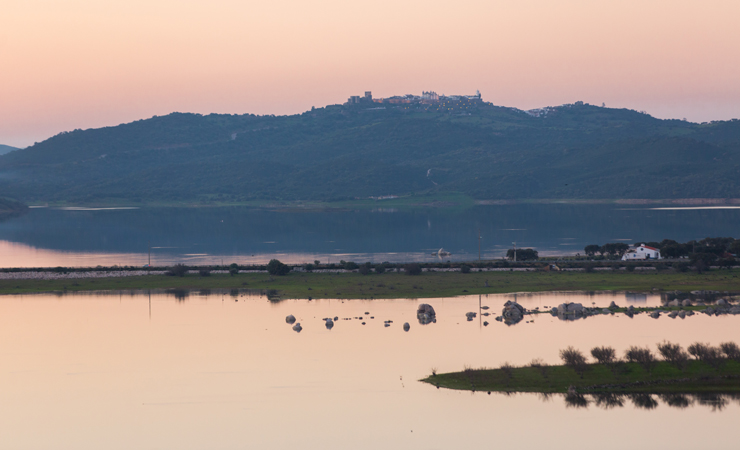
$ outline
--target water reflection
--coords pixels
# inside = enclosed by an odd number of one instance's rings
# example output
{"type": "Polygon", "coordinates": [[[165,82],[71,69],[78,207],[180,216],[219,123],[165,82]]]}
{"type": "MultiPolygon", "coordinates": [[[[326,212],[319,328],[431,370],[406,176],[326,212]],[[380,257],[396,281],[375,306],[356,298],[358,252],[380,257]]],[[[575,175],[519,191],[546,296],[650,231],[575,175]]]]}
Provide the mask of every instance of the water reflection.
{"type": "Polygon", "coordinates": [[[152,245],[151,262],[155,265],[187,264],[198,265],[230,263],[263,264],[274,257],[290,263],[351,261],[357,262],[467,260],[478,259],[479,232],[483,237],[480,255],[485,259],[501,258],[514,240],[520,246],[536,248],[541,256],[564,254],[563,240],[568,239],[567,253],[576,253],[589,244],[612,242],[616,239],[658,241],[668,238],[684,242],[699,236],[732,236],[740,219],[740,210],[635,211],[634,216],[612,205],[525,205],[485,206],[456,211],[432,210],[400,211],[385,215],[365,210],[281,212],[242,207],[206,208],[167,208],[165,214],[158,208],[123,210],[79,210],[34,209],[22,216],[0,221],[0,267],[26,267],[142,265],[149,261],[148,242],[152,245]],[[439,250],[443,247],[451,253],[442,255],[439,250]]]}
{"type": "Polygon", "coordinates": [[[561,397],[567,408],[587,409],[591,406],[605,410],[624,408],[628,403],[641,410],[655,410],[661,405],[678,409],[686,409],[696,405],[707,408],[713,412],[723,411],[732,402],[740,403],[740,393],[697,393],[693,394],[677,393],[601,393],[583,394],[574,392],[565,394],[536,394],[542,402],[549,402],[556,397],[561,397]]]}

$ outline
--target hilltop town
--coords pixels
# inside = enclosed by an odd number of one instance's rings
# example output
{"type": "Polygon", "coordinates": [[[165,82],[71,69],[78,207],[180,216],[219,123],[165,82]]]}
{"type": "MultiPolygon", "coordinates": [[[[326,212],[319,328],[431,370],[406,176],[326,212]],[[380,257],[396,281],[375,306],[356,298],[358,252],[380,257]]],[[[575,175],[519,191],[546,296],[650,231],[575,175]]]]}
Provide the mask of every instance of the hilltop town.
{"type": "Polygon", "coordinates": [[[371,91],[365,91],[364,96],[350,96],[344,106],[363,106],[369,108],[385,109],[385,105],[398,105],[402,107],[414,107],[429,111],[449,111],[474,108],[488,103],[482,101],[481,94],[478,90],[475,95],[440,95],[433,91],[423,91],[421,96],[410,94],[399,96],[395,96],[384,98],[373,98],[371,91]]]}

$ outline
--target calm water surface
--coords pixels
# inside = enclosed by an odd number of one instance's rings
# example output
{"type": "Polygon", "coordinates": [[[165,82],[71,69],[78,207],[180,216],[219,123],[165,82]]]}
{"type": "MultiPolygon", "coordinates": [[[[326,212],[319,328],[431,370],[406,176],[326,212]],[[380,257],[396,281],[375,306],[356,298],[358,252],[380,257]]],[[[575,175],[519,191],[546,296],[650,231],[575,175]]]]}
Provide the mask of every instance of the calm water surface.
{"type": "Polygon", "coordinates": [[[245,208],[157,208],[135,209],[32,209],[27,215],[0,221],[0,267],[35,267],[116,265],[143,265],[149,261],[149,243],[153,265],[168,265],[179,262],[187,264],[265,263],[274,256],[288,263],[352,261],[394,262],[439,260],[431,254],[443,248],[452,253],[450,260],[472,260],[478,258],[478,231],[481,235],[481,254],[483,258],[501,258],[514,241],[520,247],[533,247],[543,255],[575,254],[582,251],[585,245],[619,241],[629,243],[641,240],[675,239],[682,242],[713,236],[737,236],[737,225],[740,221],[740,208],[712,209],[638,208],[615,205],[525,205],[480,206],[464,210],[426,210],[396,211],[386,208],[352,211],[273,211],[245,208]]]}
{"type": "MultiPolygon", "coordinates": [[[[592,403],[585,408],[569,407],[561,397],[542,398],[535,395],[503,395],[447,391],[417,381],[436,367],[440,372],[458,370],[467,365],[496,367],[505,361],[523,365],[537,356],[556,364],[559,349],[571,344],[585,351],[596,345],[612,345],[621,353],[627,346],[653,344],[666,339],[686,345],[698,340],[713,343],[739,339],[740,316],[697,316],[684,319],[602,316],[567,323],[546,315],[514,326],[466,321],[464,314],[486,304],[495,314],[512,294],[423,300],[437,309],[437,323],[421,327],[414,315],[420,300],[291,300],[272,303],[263,297],[222,293],[180,295],[128,293],[116,294],[3,296],[0,300],[0,448],[19,449],[246,449],[347,449],[556,448],[654,449],[737,448],[736,427],[740,404],[732,398],[719,405],[695,400],[686,408],[671,407],[655,396],[657,408],[645,409],[626,399],[621,407],[605,408],[592,403]],[[339,320],[331,331],[325,328],[321,317],[366,317],[364,327],[359,320],[339,320]],[[283,318],[293,313],[305,329],[294,333],[283,318]],[[412,324],[409,333],[400,328],[406,320],[412,324]],[[391,327],[383,327],[383,320],[394,320],[391,327]]],[[[659,305],[660,297],[628,298],[623,294],[590,296],[568,293],[516,296],[528,308],[551,306],[567,300],[606,306],[612,300],[625,305],[635,301],[659,305]]]]}

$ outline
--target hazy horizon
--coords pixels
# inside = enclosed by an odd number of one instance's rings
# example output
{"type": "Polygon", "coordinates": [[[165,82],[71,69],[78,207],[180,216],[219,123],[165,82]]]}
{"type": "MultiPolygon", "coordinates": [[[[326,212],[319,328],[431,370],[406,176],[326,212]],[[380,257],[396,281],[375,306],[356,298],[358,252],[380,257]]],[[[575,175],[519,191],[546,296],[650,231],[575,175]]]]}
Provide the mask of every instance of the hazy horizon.
{"type": "Polygon", "coordinates": [[[740,118],[740,61],[732,56],[740,53],[739,2],[730,0],[564,1],[535,0],[490,2],[466,0],[451,5],[443,1],[359,2],[285,0],[262,4],[222,0],[95,2],[88,0],[6,0],[0,20],[0,51],[5,63],[0,78],[0,143],[21,148],[64,131],[114,125],[174,112],[290,115],[316,107],[345,102],[346,98],[370,90],[376,98],[432,90],[446,94],[471,94],[480,89],[485,101],[526,110],[581,101],[609,107],[643,110],[658,118],[699,122],[740,118]]]}

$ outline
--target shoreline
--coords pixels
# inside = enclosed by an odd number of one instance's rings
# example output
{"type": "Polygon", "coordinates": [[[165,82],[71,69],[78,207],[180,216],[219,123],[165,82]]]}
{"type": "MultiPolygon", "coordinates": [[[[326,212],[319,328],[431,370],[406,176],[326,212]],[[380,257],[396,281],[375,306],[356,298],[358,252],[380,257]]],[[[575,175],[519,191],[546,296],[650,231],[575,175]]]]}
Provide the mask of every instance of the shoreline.
{"type": "MultiPolygon", "coordinates": [[[[0,279],[0,295],[24,294],[48,292],[63,292],[153,289],[243,289],[271,291],[281,299],[331,298],[348,299],[433,298],[473,295],[556,291],[623,291],[647,293],[662,293],[672,291],[716,291],[727,294],[740,291],[740,271],[736,269],[707,271],[702,273],[649,270],[644,271],[552,272],[539,271],[433,272],[412,275],[396,272],[362,274],[357,272],[292,272],[283,276],[273,276],[261,271],[231,275],[214,271],[207,276],[189,274],[181,277],[137,271],[121,271],[117,274],[96,271],[100,276],[86,278],[83,271],[68,271],[79,275],[73,276],[68,274],[50,275],[50,279],[34,278],[16,279],[10,278],[0,279]]],[[[57,274],[53,270],[46,274],[57,274]]],[[[8,276],[15,272],[5,272],[8,276]]]]}
{"type": "Polygon", "coordinates": [[[456,390],[515,393],[566,393],[570,395],[578,395],[594,393],[723,393],[740,392],[740,361],[727,360],[722,366],[714,367],[702,361],[691,360],[683,371],[664,361],[658,361],[649,372],[635,362],[618,362],[613,369],[601,364],[588,364],[581,376],[573,369],[564,365],[543,366],[546,368],[525,366],[519,367],[468,369],[458,372],[431,375],[419,381],[441,388],[456,390]]]}

